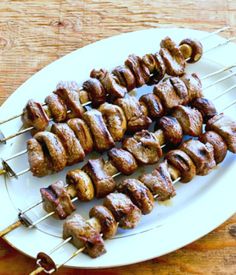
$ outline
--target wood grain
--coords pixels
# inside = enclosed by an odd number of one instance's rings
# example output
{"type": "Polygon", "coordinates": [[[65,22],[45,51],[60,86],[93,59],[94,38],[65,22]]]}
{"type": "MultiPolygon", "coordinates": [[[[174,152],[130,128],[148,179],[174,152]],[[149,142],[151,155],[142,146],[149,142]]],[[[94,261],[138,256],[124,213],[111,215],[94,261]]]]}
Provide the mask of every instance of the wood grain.
{"type": "MultiPolygon", "coordinates": [[[[1,0],[0,5],[0,105],[20,85],[28,78],[49,63],[74,50],[90,43],[116,34],[153,27],[158,27],[164,24],[168,24],[212,31],[227,24],[233,28],[223,34],[228,37],[236,35],[236,0],[200,0],[196,1],[178,0],[167,1],[129,0],[123,1],[109,0],[103,1],[95,0],[87,1],[65,0],[23,0],[1,0]]],[[[236,215],[221,226],[203,238],[171,254],[146,262],[124,267],[102,270],[80,270],[79,274],[101,274],[110,275],[127,274],[148,275],[161,274],[165,275],[174,274],[202,274],[231,275],[236,274],[236,215]]],[[[0,245],[0,275],[28,274],[36,266],[33,260],[19,253],[1,240],[0,245]]],[[[75,269],[62,268],[58,274],[78,274],[75,269]]]]}

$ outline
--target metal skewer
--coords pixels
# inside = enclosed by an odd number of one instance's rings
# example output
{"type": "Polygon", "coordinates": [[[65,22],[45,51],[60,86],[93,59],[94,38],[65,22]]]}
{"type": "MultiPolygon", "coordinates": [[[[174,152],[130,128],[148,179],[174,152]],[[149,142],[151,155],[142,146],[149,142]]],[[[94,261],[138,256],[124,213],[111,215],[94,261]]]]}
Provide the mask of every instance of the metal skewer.
{"type": "MultiPolygon", "coordinates": [[[[22,130],[18,132],[8,136],[0,139],[0,143],[4,143],[8,140],[18,136],[31,130],[35,128],[33,127],[29,127],[27,128],[22,130]]],[[[211,48],[210,48],[205,51],[204,50],[204,54],[208,52],[209,52],[214,49],[222,46],[227,44],[231,41],[233,41],[236,37],[232,37],[234,38],[231,38],[222,43],[220,43],[211,48]]],[[[228,26],[226,26],[207,35],[200,40],[204,40],[212,36],[225,30],[231,28],[228,26]]],[[[12,120],[19,117],[23,115],[23,113],[20,114],[15,116],[14,116],[5,120],[0,121],[0,125],[12,120]]],[[[85,102],[87,103],[82,104],[82,106],[86,106],[92,103],[90,102],[92,101],[85,102]]],[[[81,87],[77,90],[83,90],[83,88],[81,87]]],[[[43,104],[44,107],[47,104],[43,104]]]]}

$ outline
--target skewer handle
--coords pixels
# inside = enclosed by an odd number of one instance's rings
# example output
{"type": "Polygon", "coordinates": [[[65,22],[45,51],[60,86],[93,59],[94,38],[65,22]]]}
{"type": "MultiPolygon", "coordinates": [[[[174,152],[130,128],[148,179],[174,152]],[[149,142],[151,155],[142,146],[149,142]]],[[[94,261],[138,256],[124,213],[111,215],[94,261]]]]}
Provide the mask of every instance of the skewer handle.
{"type": "Polygon", "coordinates": [[[21,226],[21,221],[18,220],[18,221],[10,225],[6,228],[4,230],[0,231],[0,237],[2,237],[10,232],[15,229],[21,226]]]}
{"type": "Polygon", "coordinates": [[[29,275],[33,275],[41,273],[43,270],[44,272],[44,268],[42,267],[38,267],[38,268],[31,272],[29,275]]]}

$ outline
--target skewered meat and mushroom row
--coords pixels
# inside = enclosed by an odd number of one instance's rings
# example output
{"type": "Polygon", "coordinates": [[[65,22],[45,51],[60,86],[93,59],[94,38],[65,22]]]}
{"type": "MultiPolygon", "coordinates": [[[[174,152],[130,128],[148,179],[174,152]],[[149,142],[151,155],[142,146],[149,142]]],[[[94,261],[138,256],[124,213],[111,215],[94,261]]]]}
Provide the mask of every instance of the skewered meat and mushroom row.
{"type": "MultiPolygon", "coordinates": [[[[115,142],[122,139],[126,131],[133,132],[148,128],[151,122],[151,120],[147,114],[152,116],[153,120],[159,118],[170,109],[166,107],[174,108],[173,117],[162,117],[159,122],[159,126],[162,128],[167,141],[174,144],[181,142],[183,133],[194,136],[199,136],[202,126],[202,118],[200,112],[194,109],[182,106],[178,106],[179,103],[189,103],[188,95],[174,102],[171,98],[171,94],[166,96],[165,89],[157,88],[165,102],[172,100],[172,104],[164,107],[163,108],[162,102],[156,95],[152,94],[145,95],[140,98],[140,102],[134,97],[129,96],[116,101],[117,106],[106,102],[100,106],[98,110],[92,110],[85,112],[83,116],[84,120],[77,118],[70,119],[65,123],[57,123],[52,125],[51,132],[40,132],[27,142],[28,152],[28,157],[30,164],[31,170],[35,176],[42,176],[62,170],[67,165],[71,165],[83,160],[86,154],[90,152],[93,148],[99,151],[104,151],[114,147],[115,142]],[[45,168],[48,163],[48,169],[45,168]]],[[[145,138],[143,132],[140,137],[137,133],[133,139],[126,139],[124,147],[134,153],[134,149],[141,141],[144,145],[146,139],[150,146],[158,148],[156,138],[152,136],[152,142],[150,143],[151,139],[146,137],[145,138]]],[[[184,75],[183,78],[191,79],[189,81],[191,87],[189,91],[182,80],[176,87],[181,91],[181,85],[186,88],[191,100],[193,97],[191,92],[195,89],[196,100],[202,95],[200,82],[198,82],[197,87],[194,86],[196,81],[194,77],[184,75]]],[[[202,114],[204,109],[209,110],[204,100],[205,108],[201,107],[202,114]]],[[[171,81],[168,80],[159,84],[154,88],[167,82],[171,85],[171,81]]],[[[155,155],[153,162],[158,160],[155,155]]],[[[149,161],[142,160],[141,162],[145,163],[149,161]]],[[[174,86],[171,86],[174,92],[174,86]]]]}
{"type": "Polygon", "coordinates": [[[202,55],[202,51],[198,54],[198,59],[193,57],[196,57],[195,48],[197,47],[202,48],[198,41],[188,39],[181,41],[179,48],[168,36],[160,42],[161,49],[159,53],[151,54],[146,54],[142,58],[133,54],[128,57],[123,66],[117,66],[111,73],[104,69],[96,70],[91,70],[90,79],[84,82],[82,92],[75,82],[62,82],[57,85],[57,89],[53,93],[46,97],[45,102],[47,106],[45,109],[40,103],[30,100],[23,111],[22,120],[25,127],[33,127],[37,130],[45,130],[49,122],[50,117],[56,122],[64,122],[72,117],[82,118],[85,111],[82,105],[90,100],[93,107],[98,107],[107,101],[114,101],[119,98],[123,98],[127,92],[137,87],[143,86],[145,84],[154,84],[159,82],[164,77],[165,73],[171,76],[181,76],[184,74],[186,59],[191,58],[187,61],[198,61],[202,55]],[[186,55],[186,46],[190,50],[186,55]]]}

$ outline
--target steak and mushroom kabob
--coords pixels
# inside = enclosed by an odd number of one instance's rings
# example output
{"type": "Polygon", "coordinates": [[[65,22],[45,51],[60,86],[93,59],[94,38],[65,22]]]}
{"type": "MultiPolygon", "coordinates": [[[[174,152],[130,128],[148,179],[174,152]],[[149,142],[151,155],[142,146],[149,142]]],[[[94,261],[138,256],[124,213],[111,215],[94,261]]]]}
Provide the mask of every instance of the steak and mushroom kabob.
{"type": "MultiPolygon", "coordinates": [[[[171,131],[175,131],[177,135],[172,135],[171,143],[179,143],[182,139],[182,129],[189,127],[182,121],[184,117],[190,120],[196,119],[197,123],[193,127],[201,128],[202,122],[201,115],[197,110],[182,106],[181,108],[177,105],[189,103],[202,96],[201,82],[195,74],[189,75],[185,74],[181,79],[173,77],[154,86],[154,93],[147,94],[142,96],[139,101],[135,97],[127,96],[126,98],[118,99],[115,104],[105,103],[100,106],[98,110],[89,110],[82,115],[84,119],[74,118],[68,120],[67,123],[54,123],[51,128],[51,132],[45,131],[38,132],[34,137],[27,142],[28,159],[30,164],[30,169],[34,176],[44,176],[51,173],[60,171],[67,165],[71,165],[82,161],[86,155],[94,149],[100,152],[107,150],[115,146],[115,141],[121,141],[127,131],[131,133],[148,128],[152,120],[156,120],[160,118],[160,126],[166,135],[171,135],[171,131]],[[172,117],[161,117],[175,107],[175,110],[172,117]]],[[[190,131],[186,130],[184,134],[195,135],[199,135],[199,133],[192,133],[190,128],[190,131]]],[[[128,140],[126,146],[133,146],[128,140]]],[[[157,135],[159,139],[162,132],[159,131],[157,135]]],[[[136,135],[136,139],[143,138],[140,136],[136,135]]],[[[197,105],[204,105],[201,102],[197,105]]]]}

